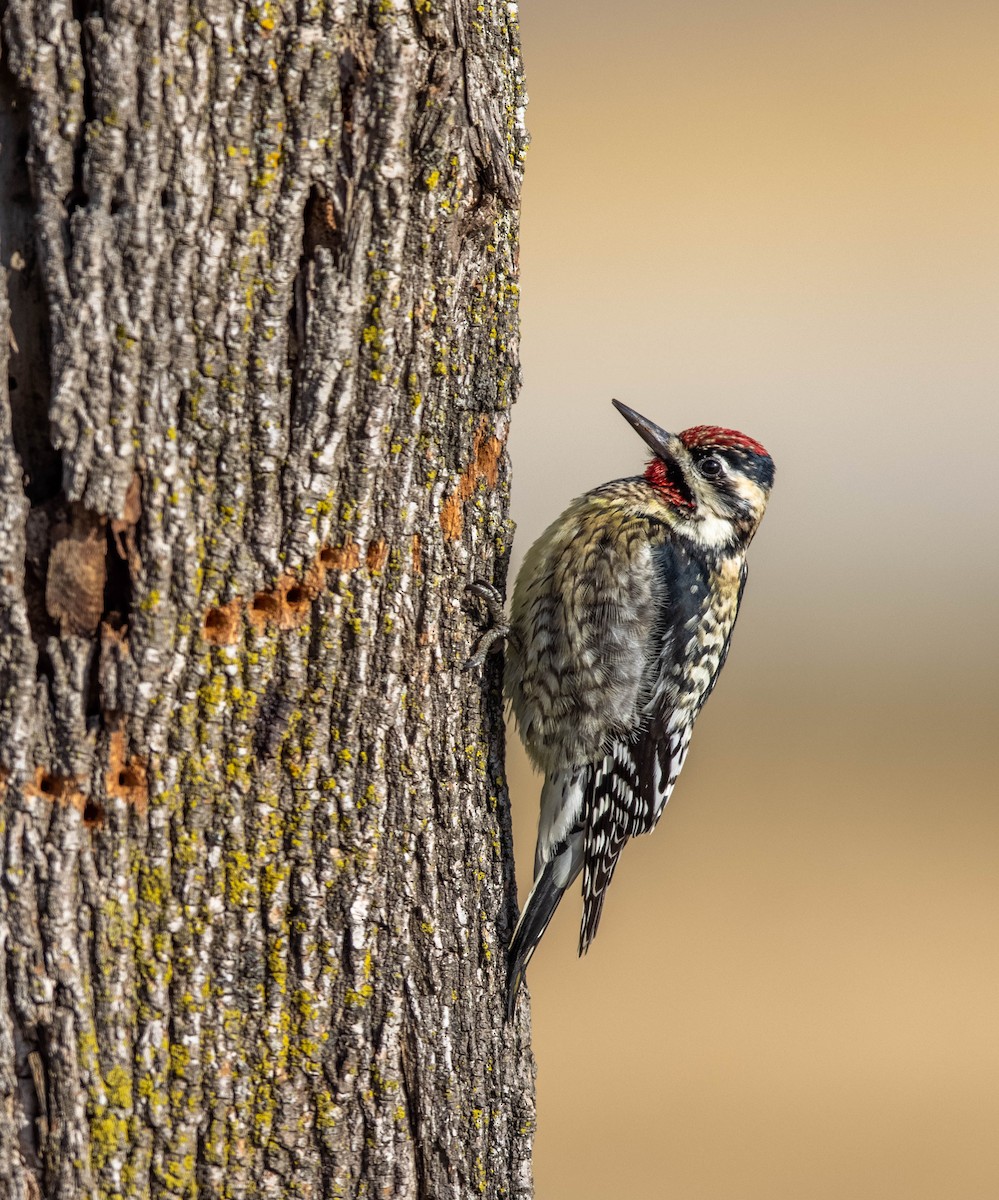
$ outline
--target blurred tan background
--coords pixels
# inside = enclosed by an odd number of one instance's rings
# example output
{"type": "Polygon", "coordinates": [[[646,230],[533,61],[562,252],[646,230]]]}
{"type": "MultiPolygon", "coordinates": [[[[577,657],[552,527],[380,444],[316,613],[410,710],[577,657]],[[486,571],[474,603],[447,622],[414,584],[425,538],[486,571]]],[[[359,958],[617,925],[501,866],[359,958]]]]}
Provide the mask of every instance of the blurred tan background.
{"type": "MultiPolygon", "coordinates": [[[[533,139],[525,188],[522,253],[524,387],[513,426],[517,566],[529,544],[573,496],[605,479],[639,471],[644,447],[609,405],[615,395],[670,429],[712,422],[743,429],[768,446],[778,465],[777,489],[752,553],[748,594],[725,675],[699,722],[685,771],[659,829],[626,849],[594,948],[577,962],[578,889],[564,903],[529,971],[539,1072],[538,1198],[681,1197],[685,1200],[995,1200],[999,1195],[999,333],[999,7],[993,1],[812,3],[529,0],[520,9],[533,139]]],[[[528,890],[539,791],[514,737],[510,751],[521,896],[528,890]]]]}

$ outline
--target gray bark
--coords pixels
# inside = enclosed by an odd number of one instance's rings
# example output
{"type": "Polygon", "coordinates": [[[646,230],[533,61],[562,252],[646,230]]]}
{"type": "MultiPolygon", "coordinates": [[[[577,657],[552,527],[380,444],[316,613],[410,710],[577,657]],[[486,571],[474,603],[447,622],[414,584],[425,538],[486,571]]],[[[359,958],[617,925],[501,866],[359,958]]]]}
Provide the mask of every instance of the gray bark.
{"type": "Polygon", "coordinates": [[[0,836],[0,1190],[11,1197],[530,1196],[534,1075],[525,1022],[503,1024],[504,950],[516,911],[497,661],[480,678],[461,671],[482,625],[463,593],[472,578],[504,580],[509,551],[507,425],[517,383],[517,225],[525,101],[514,9],[493,0],[5,0],[0,98],[0,836]]]}

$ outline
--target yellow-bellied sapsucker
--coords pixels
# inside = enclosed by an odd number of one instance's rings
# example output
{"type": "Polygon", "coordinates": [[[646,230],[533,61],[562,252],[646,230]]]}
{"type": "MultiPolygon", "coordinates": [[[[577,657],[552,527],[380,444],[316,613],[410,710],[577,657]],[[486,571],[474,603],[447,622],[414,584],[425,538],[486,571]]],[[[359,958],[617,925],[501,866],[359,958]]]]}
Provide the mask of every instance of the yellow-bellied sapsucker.
{"type": "Polygon", "coordinates": [[[629,838],[652,830],[661,816],[684,761],[694,722],[725,661],[746,579],[745,553],[763,515],[774,477],[774,464],[762,445],[739,432],[705,425],[671,435],[616,400],[616,407],[655,453],[643,476],[612,481],[579,497],[545,532],[527,554],[516,583],[507,642],[505,689],[530,758],[544,773],[533,888],[519,920],[509,951],[508,1007],[511,1014],[527,965],[566,889],[582,870],[583,909],[579,953],[585,953],[596,932],[605,895],[622,849],[629,838]]]}

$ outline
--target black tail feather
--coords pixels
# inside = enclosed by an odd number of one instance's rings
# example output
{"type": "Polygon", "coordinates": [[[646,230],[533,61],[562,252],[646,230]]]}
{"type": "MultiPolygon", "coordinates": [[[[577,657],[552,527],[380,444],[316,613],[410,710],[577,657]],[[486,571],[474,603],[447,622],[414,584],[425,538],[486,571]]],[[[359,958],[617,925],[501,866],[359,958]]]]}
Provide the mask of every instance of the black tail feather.
{"type": "Polygon", "coordinates": [[[544,934],[565,891],[577,876],[581,865],[581,837],[577,836],[569,841],[545,866],[537,878],[519,919],[508,951],[507,1020],[513,1020],[517,995],[531,957],[544,934]]]}

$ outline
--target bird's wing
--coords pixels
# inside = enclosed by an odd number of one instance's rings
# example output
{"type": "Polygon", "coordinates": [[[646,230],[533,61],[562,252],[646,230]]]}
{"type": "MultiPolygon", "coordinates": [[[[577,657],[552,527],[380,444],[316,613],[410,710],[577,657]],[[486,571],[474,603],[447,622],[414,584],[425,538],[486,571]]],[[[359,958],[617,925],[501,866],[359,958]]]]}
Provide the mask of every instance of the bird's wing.
{"type": "Polygon", "coordinates": [[[628,728],[637,718],[646,663],[639,651],[656,619],[655,577],[649,538],[641,521],[602,504],[600,495],[582,496],[552,531],[532,547],[518,578],[511,615],[512,632],[507,651],[505,685],[524,743],[535,764],[547,774],[592,763],[605,751],[608,729],[628,728]]]}
{"type": "Polygon", "coordinates": [[[612,738],[602,759],[595,763],[589,781],[583,879],[584,908],[580,936],[580,954],[584,953],[597,931],[605,895],[619,856],[628,838],[651,831],[661,816],[682,768],[692,731],[692,714],[674,710],[676,690],[671,669],[679,660],[675,631],[691,630],[699,614],[687,576],[693,568],[689,560],[667,542],[656,553],[658,619],[648,633],[648,645],[645,658],[649,666],[643,689],[648,697],[638,721],[612,738]]]}

